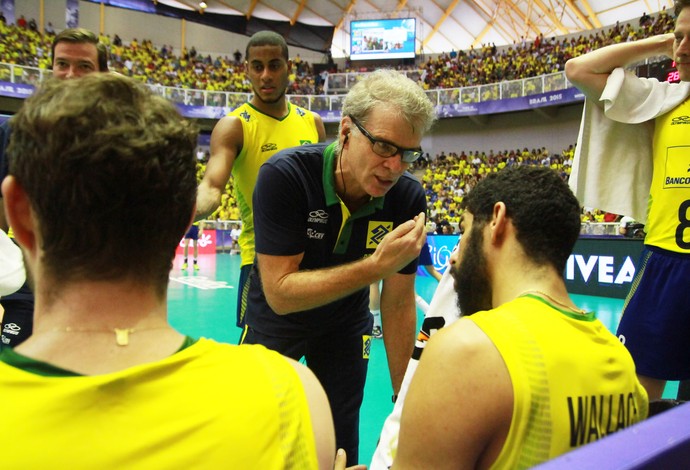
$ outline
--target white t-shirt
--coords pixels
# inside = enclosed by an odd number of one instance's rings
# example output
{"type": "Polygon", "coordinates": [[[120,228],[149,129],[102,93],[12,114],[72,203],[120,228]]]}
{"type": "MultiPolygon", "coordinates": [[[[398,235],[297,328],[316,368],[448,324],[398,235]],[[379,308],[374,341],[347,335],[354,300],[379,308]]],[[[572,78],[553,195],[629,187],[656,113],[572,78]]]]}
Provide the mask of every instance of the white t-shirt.
{"type": "Polygon", "coordinates": [[[21,250],[9,238],[4,231],[0,230],[0,296],[10,294],[18,290],[24,284],[26,277],[22,254],[21,250]]]}

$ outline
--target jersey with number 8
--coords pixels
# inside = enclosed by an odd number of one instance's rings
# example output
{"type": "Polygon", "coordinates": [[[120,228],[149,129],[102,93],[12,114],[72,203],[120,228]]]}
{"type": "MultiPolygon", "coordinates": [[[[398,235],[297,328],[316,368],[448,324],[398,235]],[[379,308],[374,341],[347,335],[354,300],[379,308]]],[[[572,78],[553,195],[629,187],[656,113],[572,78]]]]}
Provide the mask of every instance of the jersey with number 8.
{"type": "Polygon", "coordinates": [[[690,253],[690,99],[686,101],[672,111],[657,118],[655,122],[654,149],[654,168],[649,200],[646,244],[679,253],[690,253]]]}

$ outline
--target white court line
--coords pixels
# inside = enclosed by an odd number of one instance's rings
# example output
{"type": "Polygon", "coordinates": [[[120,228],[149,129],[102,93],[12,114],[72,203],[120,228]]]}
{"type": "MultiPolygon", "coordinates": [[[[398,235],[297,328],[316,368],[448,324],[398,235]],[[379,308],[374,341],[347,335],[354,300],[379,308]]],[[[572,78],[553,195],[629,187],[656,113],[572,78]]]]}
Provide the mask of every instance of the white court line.
{"type": "Polygon", "coordinates": [[[203,290],[228,289],[234,289],[234,286],[230,285],[224,281],[219,281],[203,276],[171,276],[168,277],[172,281],[180,283],[192,287],[203,290]]]}

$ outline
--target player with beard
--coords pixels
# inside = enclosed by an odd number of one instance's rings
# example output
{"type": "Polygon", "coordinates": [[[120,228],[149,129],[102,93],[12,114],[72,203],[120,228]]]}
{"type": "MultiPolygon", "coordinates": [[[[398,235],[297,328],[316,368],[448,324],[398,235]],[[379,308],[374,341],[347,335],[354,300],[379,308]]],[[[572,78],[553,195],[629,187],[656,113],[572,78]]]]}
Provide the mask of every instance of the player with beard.
{"type": "Polygon", "coordinates": [[[522,166],[506,169],[485,178],[465,197],[460,246],[450,259],[459,304],[464,316],[431,337],[413,378],[402,413],[399,444],[393,468],[528,468],[646,418],[648,407],[646,392],[636,377],[634,362],[625,348],[592,313],[581,310],[569,298],[562,275],[567,260],[580,232],[579,203],[566,184],[552,169],[522,166]]]}
{"type": "Polygon", "coordinates": [[[237,108],[217,123],[212,132],[210,147],[211,155],[203,178],[198,188],[196,221],[205,218],[218,208],[230,175],[234,177],[234,189],[242,223],[242,231],[239,237],[241,260],[241,271],[238,286],[237,326],[243,326],[246,303],[246,283],[255,257],[252,196],[259,169],[263,163],[279,150],[292,147],[325,141],[325,128],[319,115],[288,102],[285,95],[289,83],[288,76],[292,65],[288,55],[288,47],[283,37],[272,31],[260,31],[251,37],[246,48],[246,73],[253,90],[253,95],[250,101],[237,108]]]}

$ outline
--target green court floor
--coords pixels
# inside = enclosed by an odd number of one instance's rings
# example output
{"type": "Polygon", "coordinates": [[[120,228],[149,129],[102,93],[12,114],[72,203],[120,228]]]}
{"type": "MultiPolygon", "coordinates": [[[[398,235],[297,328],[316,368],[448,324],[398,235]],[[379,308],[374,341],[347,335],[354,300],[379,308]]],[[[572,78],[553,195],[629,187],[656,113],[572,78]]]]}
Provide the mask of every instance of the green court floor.
{"type": "MultiPolygon", "coordinates": [[[[179,256],[175,261],[170,277],[168,305],[171,324],[182,333],[195,337],[205,337],[234,344],[238,341],[241,331],[235,324],[236,299],[240,260],[237,254],[200,255],[199,262],[200,269],[196,272],[191,268],[185,271],[180,269],[182,263],[179,256]]],[[[361,412],[360,431],[360,462],[369,464],[374,451],[382,424],[392,409],[390,381],[387,368],[385,351],[382,340],[374,340],[372,347],[364,400],[361,412]]],[[[610,330],[615,331],[624,300],[572,294],[572,298],[581,308],[597,312],[599,318],[610,330]]],[[[415,289],[425,300],[430,301],[437,283],[431,278],[418,276],[415,289]]],[[[663,397],[674,398],[677,393],[678,382],[672,382],[667,387],[663,397]]],[[[422,313],[418,312],[418,322],[421,327],[422,313]]]]}

